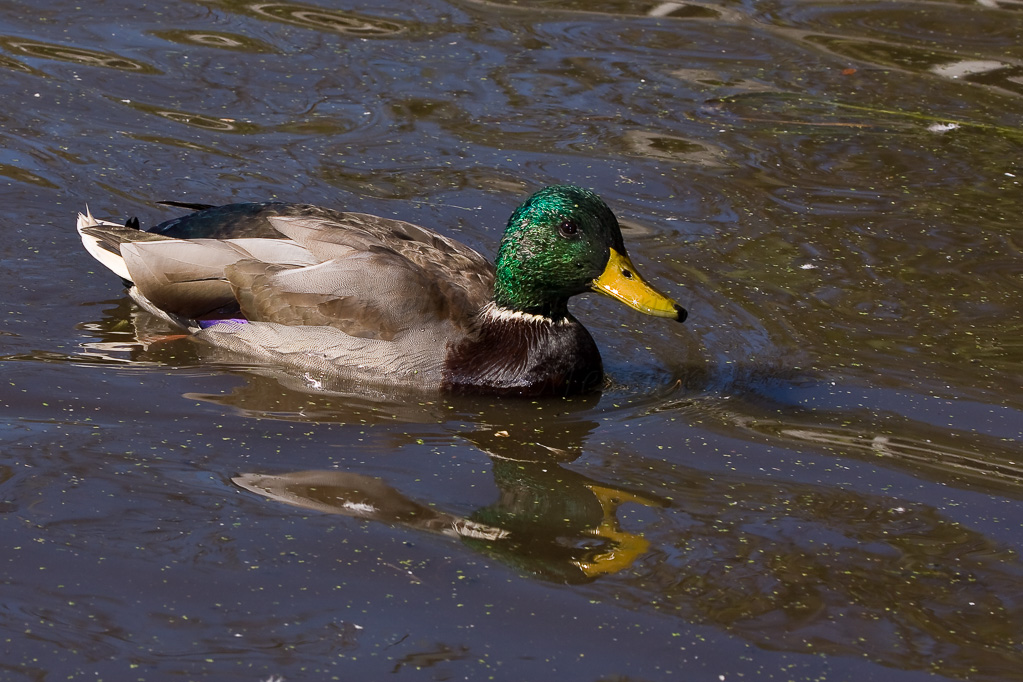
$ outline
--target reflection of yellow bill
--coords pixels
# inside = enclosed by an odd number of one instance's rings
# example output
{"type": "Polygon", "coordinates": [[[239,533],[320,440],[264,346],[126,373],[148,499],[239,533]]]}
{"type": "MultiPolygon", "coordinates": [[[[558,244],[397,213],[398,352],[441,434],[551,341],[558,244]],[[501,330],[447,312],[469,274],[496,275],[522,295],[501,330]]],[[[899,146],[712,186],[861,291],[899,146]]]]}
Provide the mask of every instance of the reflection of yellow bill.
{"type": "Polygon", "coordinates": [[[624,491],[593,484],[587,484],[599,502],[603,511],[603,519],[599,526],[591,531],[593,535],[608,541],[610,546],[607,550],[591,555],[586,559],[573,562],[589,577],[593,578],[618,572],[631,566],[637,558],[648,550],[650,543],[640,535],[622,530],[616,517],[616,512],[619,505],[625,502],[635,502],[648,506],[660,506],[658,502],[624,491]]]}
{"type": "Polygon", "coordinates": [[[592,284],[593,290],[610,296],[643,313],[654,316],[673,318],[681,322],[687,318],[687,312],[674,301],[653,288],[640,277],[629,257],[611,248],[609,259],[604,271],[592,284]]]}

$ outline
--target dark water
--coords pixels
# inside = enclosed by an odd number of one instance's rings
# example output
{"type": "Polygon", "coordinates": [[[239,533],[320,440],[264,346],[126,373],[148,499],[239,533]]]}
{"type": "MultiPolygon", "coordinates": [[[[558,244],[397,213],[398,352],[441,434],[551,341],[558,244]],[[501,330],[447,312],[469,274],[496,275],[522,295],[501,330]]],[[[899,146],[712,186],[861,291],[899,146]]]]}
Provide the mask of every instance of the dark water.
{"type": "Polygon", "coordinates": [[[1016,0],[940,2],[450,2],[311,4],[236,1],[35,3],[13,0],[0,5],[0,311],[0,680],[382,680],[1023,680],[1023,6],[1016,0]],[[217,203],[278,198],[379,213],[441,229],[490,255],[510,210],[531,190],[560,181],[596,188],[622,218],[634,261],[692,312],[685,326],[643,317],[591,295],[573,306],[600,344],[613,383],[599,396],[569,401],[415,400],[333,388],[208,353],[132,309],[119,284],[82,250],[73,228],[76,211],[152,224],[176,214],[158,199],[217,203]]]}

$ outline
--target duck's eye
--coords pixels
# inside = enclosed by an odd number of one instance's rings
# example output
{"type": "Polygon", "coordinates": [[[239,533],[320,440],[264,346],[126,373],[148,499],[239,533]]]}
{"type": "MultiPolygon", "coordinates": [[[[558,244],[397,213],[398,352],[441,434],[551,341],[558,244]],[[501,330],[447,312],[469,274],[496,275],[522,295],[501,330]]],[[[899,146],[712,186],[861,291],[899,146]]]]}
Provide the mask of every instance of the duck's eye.
{"type": "Polygon", "coordinates": [[[571,238],[576,236],[579,228],[576,222],[572,220],[564,220],[559,226],[559,234],[564,237],[571,238]]]}

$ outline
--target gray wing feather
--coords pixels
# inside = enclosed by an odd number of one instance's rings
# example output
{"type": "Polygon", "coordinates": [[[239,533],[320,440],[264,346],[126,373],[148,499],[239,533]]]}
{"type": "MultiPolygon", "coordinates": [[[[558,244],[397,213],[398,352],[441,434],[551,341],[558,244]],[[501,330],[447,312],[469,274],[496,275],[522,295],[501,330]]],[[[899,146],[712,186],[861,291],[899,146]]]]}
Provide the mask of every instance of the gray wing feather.
{"type": "Polygon", "coordinates": [[[163,239],[155,241],[125,242],[120,245],[120,251],[132,280],[142,295],[160,309],[183,317],[195,318],[234,302],[235,294],[225,275],[225,268],[241,259],[251,259],[255,257],[273,258],[281,263],[302,264],[314,262],[305,249],[287,240],[257,239],[219,240],[204,239],[194,240],[163,239]]]}
{"type": "Polygon", "coordinates": [[[227,268],[227,277],[246,317],[251,320],[276,322],[286,324],[328,325],[360,338],[393,340],[411,328],[442,324],[459,328],[471,321],[485,301],[457,284],[438,278],[399,255],[388,251],[357,251],[313,266],[291,268],[254,261],[240,261],[227,268]]]}
{"type": "Polygon", "coordinates": [[[434,279],[452,284],[464,290],[481,305],[489,299],[493,285],[493,267],[486,258],[464,244],[411,223],[361,213],[340,213],[329,219],[302,217],[270,217],[270,221],[276,229],[324,260],[341,257],[353,251],[382,253],[390,252],[415,265],[434,279]]]}

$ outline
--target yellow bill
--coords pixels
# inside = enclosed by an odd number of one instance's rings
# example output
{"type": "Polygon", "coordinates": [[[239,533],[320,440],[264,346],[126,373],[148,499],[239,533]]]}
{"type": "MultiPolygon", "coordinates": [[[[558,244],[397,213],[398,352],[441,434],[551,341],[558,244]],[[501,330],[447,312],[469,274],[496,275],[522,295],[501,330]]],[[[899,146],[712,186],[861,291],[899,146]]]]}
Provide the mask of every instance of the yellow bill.
{"type": "Polygon", "coordinates": [[[603,273],[592,282],[593,290],[610,296],[643,313],[654,316],[674,318],[681,323],[687,316],[687,311],[672,300],[649,285],[640,277],[628,256],[620,253],[611,247],[609,260],[603,273]]]}

